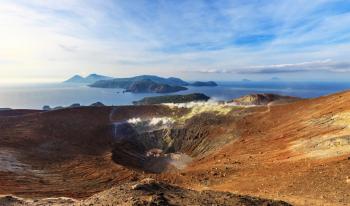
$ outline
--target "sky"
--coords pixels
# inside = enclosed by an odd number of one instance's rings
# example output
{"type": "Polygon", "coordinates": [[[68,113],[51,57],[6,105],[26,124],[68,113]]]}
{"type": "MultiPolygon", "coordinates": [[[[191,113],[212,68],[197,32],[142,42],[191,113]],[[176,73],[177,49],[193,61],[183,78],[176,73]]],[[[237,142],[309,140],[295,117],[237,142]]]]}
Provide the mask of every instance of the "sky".
{"type": "Polygon", "coordinates": [[[0,82],[31,81],[60,81],[76,74],[85,75],[96,73],[117,77],[123,77],[144,74],[154,74],[164,76],[175,76],[190,80],[200,79],[223,80],[239,80],[243,78],[255,80],[265,80],[277,77],[288,80],[316,80],[347,81],[350,74],[350,0],[342,0],[209,0],[93,0],[0,0],[0,82]]]}

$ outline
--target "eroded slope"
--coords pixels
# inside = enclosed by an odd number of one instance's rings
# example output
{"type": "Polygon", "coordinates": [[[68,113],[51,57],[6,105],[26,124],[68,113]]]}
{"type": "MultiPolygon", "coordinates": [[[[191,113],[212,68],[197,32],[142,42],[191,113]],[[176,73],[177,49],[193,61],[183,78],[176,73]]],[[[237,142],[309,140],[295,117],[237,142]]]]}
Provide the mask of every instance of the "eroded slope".
{"type": "Polygon", "coordinates": [[[0,135],[1,154],[0,191],[3,195],[10,193],[24,196],[53,196],[86,197],[109,188],[147,177],[151,177],[186,188],[193,188],[200,191],[209,189],[283,200],[298,205],[350,205],[349,187],[350,161],[349,141],[350,131],[348,124],[350,120],[350,93],[346,92],[316,99],[302,100],[288,104],[253,107],[236,107],[231,105],[208,103],[142,106],[87,108],[68,109],[59,111],[26,114],[13,117],[0,116],[0,127],[3,131],[0,135]]]}

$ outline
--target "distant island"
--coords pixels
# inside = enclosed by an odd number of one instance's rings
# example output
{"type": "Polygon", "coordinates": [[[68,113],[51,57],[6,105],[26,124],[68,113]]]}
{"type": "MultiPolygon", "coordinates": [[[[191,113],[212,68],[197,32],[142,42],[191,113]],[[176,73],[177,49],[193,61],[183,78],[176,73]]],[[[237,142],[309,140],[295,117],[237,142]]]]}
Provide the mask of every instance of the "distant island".
{"type": "Polygon", "coordinates": [[[145,79],[147,80],[140,80],[133,82],[126,88],[125,92],[140,93],[169,93],[176,92],[184,90],[187,90],[187,88],[182,86],[175,86],[167,84],[157,83],[151,80],[145,79]]]}
{"type": "Polygon", "coordinates": [[[125,89],[125,92],[140,93],[171,93],[186,90],[186,86],[218,86],[215,82],[211,81],[207,82],[201,82],[199,81],[192,83],[187,82],[179,78],[172,77],[166,78],[153,75],[143,75],[127,78],[115,78],[111,79],[111,78],[107,79],[99,80],[88,85],[91,87],[102,88],[120,88],[125,89]]]}
{"type": "MultiPolygon", "coordinates": [[[[51,107],[48,105],[44,105],[42,108],[42,110],[47,111],[57,110],[69,108],[76,108],[85,107],[79,103],[74,103],[72,104],[71,105],[66,107],[62,106],[51,107]]],[[[106,106],[102,103],[100,102],[96,102],[88,106],[91,107],[101,107],[106,106]]]]}
{"type": "Polygon", "coordinates": [[[86,77],[83,77],[79,75],[76,75],[63,82],[66,83],[73,83],[88,84],[88,86],[98,88],[118,88],[125,89],[124,92],[141,93],[171,93],[180,91],[187,90],[186,86],[201,87],[205,86],[210,87],[218,86],[216,82],[212,81],[206,81],[208,82],[200,81],[196,81],[192,83],[187,82],[179,78],[173,77],[166,78],[153,75],[143,75],[126,78],[115,78],[107,76],[96,74],[91,74],[86,77]]]}
{"type": "Polygon", "coordinates": [[[199,81],[197,81],[189,85],[193,86],[197,86],[199,87],[206,86],[213,87],[218,86],[216,82],[212,81],[205,82],[199,81]]]}
{"type": "Polygon", "coordinates": [[[133,104],[136,105],[149,105],[153,104],[172,103],[184,103],[196,101],[207,101],[211,98],[201,93],[192,93],[194,94],[180,95],[172,95],[162,96],[150,97],[146,97],[138,101],[134,101],[133,104]]]}
{"type": "Polygon", "coordinates": [[[190,84],[178,78],[173,77],[167,78],[151,75],[140,75],[142,76],[138,76],[126,78],[115,78],[107,80],[103,80],[97,81],[92,84],[88,85],[92,87],[105,88],[122,88],[126,89],[132,84],[137,81],[150,80],[156,83],[161,84],[167,84],[173,86],[187,86],[190,84]]]}
{"type": "Polygon", "coordinates": [[[72,77],[65,81],[63,82],[66,83],[72,83],[87,84],[91,84],[97,81],[104,80],[112,79],[112,77],[105,76],[96,74],[91,74],[85,77],[79,76],[81,75],[76,75],[72,77]]]}

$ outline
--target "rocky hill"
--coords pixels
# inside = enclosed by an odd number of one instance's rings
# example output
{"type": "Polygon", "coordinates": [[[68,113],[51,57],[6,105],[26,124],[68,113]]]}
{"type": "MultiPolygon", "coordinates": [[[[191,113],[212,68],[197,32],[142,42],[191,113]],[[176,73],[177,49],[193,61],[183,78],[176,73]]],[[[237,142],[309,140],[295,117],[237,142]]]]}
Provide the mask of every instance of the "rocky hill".
{"type": "Polygon", "coordinates": [[[133,104],[138,105],[148,105],[153,104],[172,103],[183,103],[201,101],[207,101],[211,98],[201,93],[192,93],[194,94],[180,95],[170,95],[162,96],[150,97],[146,97],[138,101],[133,102],[133,104]]]}
{"type": "Polygon", "coordinates": [[[300,98],[288,96],[279,95],[275,94],[252,94],[244,96],[232,100],[228,102],[239,104],[237,105],[259,105],[276,104],[288,103],[300,100],[300,98]]]}

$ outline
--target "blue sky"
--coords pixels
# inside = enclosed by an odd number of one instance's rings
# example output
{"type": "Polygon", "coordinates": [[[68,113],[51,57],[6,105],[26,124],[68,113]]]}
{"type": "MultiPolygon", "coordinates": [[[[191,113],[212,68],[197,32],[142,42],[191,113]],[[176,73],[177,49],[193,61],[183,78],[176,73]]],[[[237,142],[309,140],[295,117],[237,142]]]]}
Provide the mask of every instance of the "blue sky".
{"type": "Polygon", "coordinates": [[[0,81],[43,81],[61,80],[75,74],[86,75],[90,73],[99,73],[118,77],[142,74],[157,74],[165,76],[176,76],[190,79],[238,80],[244,78],[262,80],[276,76],[290,80],[347,80],[350,73],[350,1],[346,0],[262,0],[168,0],[164,1],[150,0],[103,0],[1,0],[0,7],[0,81]]]}

